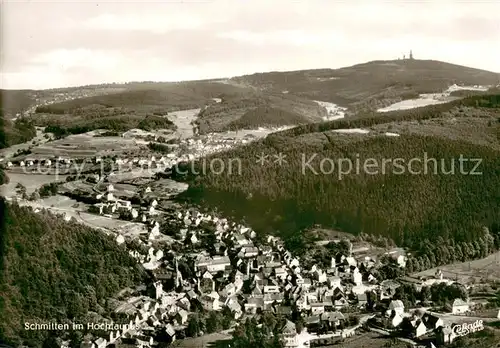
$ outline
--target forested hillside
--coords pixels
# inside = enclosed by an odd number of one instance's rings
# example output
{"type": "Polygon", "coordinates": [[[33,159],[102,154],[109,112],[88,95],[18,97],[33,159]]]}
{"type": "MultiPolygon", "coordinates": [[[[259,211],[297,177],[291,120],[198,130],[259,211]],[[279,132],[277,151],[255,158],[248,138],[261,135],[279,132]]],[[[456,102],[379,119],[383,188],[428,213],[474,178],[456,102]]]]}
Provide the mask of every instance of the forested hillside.
{"type": "Polygon", "coordinates": [[[8,90],[0,89],[0,111],[7,119],[14,118],[18,113],[22,113],[35,104],[36,92],[31,90],[8,90]]]}
{"type": "Polygon", "coordinates": [[[285,94],[267,93],[255,91],[244,96],[223,96],[221,103],[211,104],[200,112],[197,122],[201,134],[212,132],[216,132],[241,129],[254,129],[260,127],[271,126],[294,125],[321,121],[322,117],[327,115],[326,109],[318,105],[316,102],[302,98],[285,94]]]}
{"type": "MultiPolygon", "coordinates": [[[[439,108],[448,111],[449,105],[411,111],[299,127],[275,135],[249,146],[218,155],[227,164],[236,158],[241,160],[241,174],[225,172],[221,174],[212,173],[187,179],[191,184],[185,198],[216,206],[228,213],[247,220],[259,231],[277,233],[286,238],[297,238],[299,231],[314,224],[320,224],[356,234],[364,233],[389,237],[399,244],[411,247],[422,254],[418,268],[432,257],[438,263],[475,258],[488,253],[494,248],[500,248],[500,156],[497,150],[461,140],[451,140],[444,137],[409,134],[393,137],[383,135],[337,134],[328,130],[343,128],[366,127],[396,120],[425,119],[440,116],[439,108]],[[340,159],[350,160],[354,167],[361,162],[361,170],[339,176],[338,165],[332,170],[330,163],[340,159]],[[415,158],[420,159],[420,165],[412,168],[414,175],[408,168],[399,170],[394,159],[401,159],[404,164],[415,158]],[[475,175],[469,174],[478,161],[465,162],[461,170],[459,160],[460,156],[467,159],[482,159],[475,175]],[[377,163],[378,173],[362,170],[367,160],[377,163]],[[262,165],[255,162],[262,153],[269,156],[266,164],[262,165]],[[281,152],[287,162],[279,165],[274,161],[281,152]],[[437,160],[430,164],[425,175],[424,158],[437,160]],[[445,252],[428,246],[447,248],[445,252]]],[[[500,96],[467,99],[464,104],[482,105],[492,110],[499,106],[500,96]]],[[[500,123],[496,118],[490,127],[500,127],[500,123]]]]}
{"type": "Polygon", "coordinates": [[[32,122],[27,121],[23,119],[19,119],[13,122],[10,118],[15,111],[19,111],[32,100],[24,93],[20,93],[23,91],[18,91],[19,93],[12,93],[15,91],[6,91],[0,90],[0,149],[8,147],[16,144],[25,142],[30,140],[36,136],[36,130],[32,122]],[[20,99],[17,103],[12,99],[20,99]]]}
{"type": "Polygon", "coordinates": [[[107,107],[116,107],[139,108],[147,110],[162,109],[164,112],[187,109],[198,108],[210,103],[215,103],[211,98],[219,97],[224,94],[245,93],[246,89],[233,86],[227,84],[204,81],[190,81],[192,82],[168,83],[156,83],[152,82],[138,83],[133,83],[126,85],[126,90],[115,93],[108,94],[75,99],[45,106],[41,106],[37,108],[37,113],[65,114],[72,113],[73,110],[84,108],[93,105],[99,105],[107,107]]]}
{"type": "Polygon", "coordinates": [[[307,118],[299,114],[281,109],[270,107],[258,107],[258,108],[247,111],[241,118],[232,122],[225,127],[225,130],[250,129],[254,129],[260,127],[267,127],[306,124],[311,122],[307,118]]]}
{"type": "Polygon", "coordinates": [[[124,247],[119,247],[112,238],[106,237],[103,233],[73,222],[66,222],[62,219],[47,213],[36,214],[29,208],[7,203],[0,199],[0,210],[3,214],[0,243],[0,340],[15,345],[23,340],[31,345],[40,346],[49,333],[45,331],[25,331],[24,322],[46,322],[50,320],[61,323],[80,318],[90,310],[99,313],[106,313],[106,300],[124,287],[138,284],[143,276],[124,247]]]}

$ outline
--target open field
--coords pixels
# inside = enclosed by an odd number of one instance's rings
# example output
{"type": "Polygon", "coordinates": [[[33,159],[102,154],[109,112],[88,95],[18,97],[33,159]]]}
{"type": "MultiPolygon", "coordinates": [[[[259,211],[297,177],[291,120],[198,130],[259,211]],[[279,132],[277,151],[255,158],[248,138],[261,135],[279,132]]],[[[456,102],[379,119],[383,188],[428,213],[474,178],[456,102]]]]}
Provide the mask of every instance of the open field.
{"type": "Polygon", "coordinates": [[[428,94],[422,94],[419,98],[413,99],[409,99],[398,102],[377,110],[379,112],[386,112],[398,110],[402,110],[409,109],[431,105],[444,103],[458,99],[456,97],[444,96],[443,94],[437,93],[430,93],[428,94]]]}
{"type": "Polygon", "coordinates": [[[21,160],[25,159],[40,160],[61,156],[61,157],[73,159],[78,158],[84,158],[96,156],[110,155],[116,153],[122,153],[125,151],[138,150],[139,146],[135,139],[113,136],[96,137],[94,132],[84,133],[86,134],[71,135],[63,139],[48,142],[31,149],[31,154],[18,156],[13,160],[21,160]]]}
{"type": "Polygon", "coordinates": [[[159,172],[163,170],[161,168],[153,169],[138,169],[134,169],[130,171],[126,171],[114,172],[107,178],[110,183],[117,183],[123,181],[128,181],[137,178],[153,178],[157,170],[159,172]]]}
{"type": "Polygon", "coordinates": [[[175,194],[185,191],[187,189],[188,185],[184,183],[180,183],[169,179],[161,179],[144,186],[149,186],[154,194],[154,196],[163,199],[168,198],[175,194]]]}
{"type": "Polygon", "coordinates": [[[385,336],[378,333],[369,331],[358,334],[354,337],[346,339],[340,343],[332,345],[317,346],[317,347],[330,348],[334,348],[338,347],[345,348],[383,348],[388,347],[389,343],[391,348],[407,348],[407,343],[396,340],[393,343],[393,339],[385,336]]]}
{"type": "Polygon", "coordinates": [[[168,119],[174,123],[177,127],[175,132],[179,137],[183,139],[188,138],[193,136],[193,127],[192,122],[195,121],[197,116],[201,109],[191,109],[179,111],[172,112],[167,115],[168,119]]]}
{"type": "Polygon", "coordinates": [[[221,332],[204,335],[196,338],[189,338],[181,340],[175,341],[172,345],[172,347],[179,348],[203,348],[214,347],[212,348],[220,347],[224,347],[224,341],[230,340],[233,336],[227,331],[221,332]]]}
{"type": "Polygon", "coordinates": [[[114,231],[118,233],[122,234],[126,236],[136,236],[142,233],[147,233],[147,228],[145,224],[125,221],[94,214],[86,213],[80,213],[79,215],[82,220],[88,225],[92,227],[101,228],[114,231]]]}
{"type": "Polygon", "coordinates": [[[500,251],[485,258],[468,262],[450,264],[430,269],[413,274],[412,277],[433,276],[439,268],[442,272],[444,278],[455,279],[468,283],[472,283],[484,280],[491,281],[500,281],[500,251]]]}
{"type": "Polygon", "coordinates": [[[64,182],[67,176],[65,175],[60,175],[56,178],[54,175],[32,174],[17,173],[7,172],[10,180],[8,184],[1,186],[1,192],[2,196],[9,197],[15,195],[15,186],[19,183],[25,186],[27,190],[27,194],[31,193],[40,187],[45,184],[54,182],[59,181],[64,182]]]}

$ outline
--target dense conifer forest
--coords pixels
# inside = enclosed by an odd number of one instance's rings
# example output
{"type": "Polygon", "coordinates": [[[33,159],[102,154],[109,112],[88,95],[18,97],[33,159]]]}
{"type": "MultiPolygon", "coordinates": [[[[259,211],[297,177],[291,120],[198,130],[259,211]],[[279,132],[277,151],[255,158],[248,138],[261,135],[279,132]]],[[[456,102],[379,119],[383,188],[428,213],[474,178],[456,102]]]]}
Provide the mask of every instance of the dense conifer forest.
{"type": "Polygon", "coordinates": [[[125,287],[140,283],[144,276],[124,247],[118,246],[114,240],[100,232],[75,222],[68,222],[47,212],[35,213],[28,207],[23,207],[0,200],[0,211],[3,215],[0,242],[0,340],[15,346],[22,341],[35,346],[41,346],[48,332],[44,330],[34,331],[24,330],[24,323],[55,321],[59,323],[68,323],[80,319],[90,311],[106,315],[107,299],[125,287]]]}
{"type": "Polygon", "coordinates": [[[438,117],[441,113],[459,105],[471,105],[492,108],[500,106],[500,96],[469,97],[460,104],[443,105],[389,114],[302,126],[282,132],[250,145],[214,156],[225,162],[226,168],[237,159],[241,164],[241,173],[226,170],[221,173],[204,170],[202,175],[184,177],[191,185],[184,198],[219,207],[226,213],[246,220],[257,230],[266,233],[276,233],[288,239],[302,238],[300,231],[317,223],[357,235],[361,233],[386,237],[401,245],[409,247],[416,251],[416,259],[410,262],[409,269],[417,270],[439,264],[481,257],[500,247],[500,157],[498,152],[489,147],[444,138],[409,134],[398,137],[372,136],[352,141],[340,141],[326,131],[333,129],[363,127],[398,120],[411,120],[438,117]],[[331,174],[328,159],[350,159],[352,163],[373,159],[380,165],[376,176],[363,171],[339,177],[337,167],[331,174]],[[381,173],[383,159],[403,159],[405,163],[414,158],[430,159],[427,175],[424,164],[417,168],[422,172],[416,176],[408,171],[398,172],[394,163],[386,166],[385,174],[381,173]],[[459,157],[482,160],[477,170],[480,175],[469,175],[476,162],[464,162],[461,175],[459,157]],[[305,142],[297,136],[304,135],[330,140],[325,142],[305,142]],[[255,162],[262,153],[268,155],[268,161],[264,166],[255,162]],[[285,155],[286,163],[279,165],[274,162],[280,152],[285,155]]]}

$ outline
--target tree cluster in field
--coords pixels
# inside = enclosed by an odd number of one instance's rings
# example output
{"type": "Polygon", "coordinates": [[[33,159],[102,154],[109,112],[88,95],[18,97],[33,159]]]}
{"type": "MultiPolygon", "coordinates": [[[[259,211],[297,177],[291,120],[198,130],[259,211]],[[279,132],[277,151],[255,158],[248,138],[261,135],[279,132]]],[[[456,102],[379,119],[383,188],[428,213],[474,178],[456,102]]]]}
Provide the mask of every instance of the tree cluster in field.
{"type": "Polygon", "coordinates": [[[56,183],[47,183],[49,184],[45,184],[40,187],[39,192],[41,198],[45,198],[47,197],[56,195],[58,192],[58,186],[60,186],[56,183]]]}
{"type": "Polygon", "coordinates": [[[328,269],[331,265],[331,259],[337,255],[343,255],[345,256],[349,255],[350,246],[348,241],[342,239],[339,243],[331,242],[325,245],[317,245],[315,242],[315,238],[312,238],[309,234],[305,233],[290,237],[285,242],[285,248],[288,250],[294,250],[294,255],[295,255],[301,258],[301,265],[306,269],[308,269],[315,265],[322,269],[328,269]]]}
{"type": "Polygon", "coordinates": [[[47,337],[47,331],[33,331],[24,329],[24,322],[44,322],[51,320],[62,323],[80,319],[90,310],[105,315],[106,300],[125,287],[139,283],[145,277],[136,267],[136,262],[123,247],[118,246],[113,238],[105,236],[100,232],[75,222],[67,222],[47,212],[35,213],[29,208],[7,203],[2,200],[1,205],[3,229],[0,241],[0,295],[0,340],[15,346],[23,341],[39,348],[47,337]]]}
{"type": "Polygon", "coordinates": [[[173,147],[162,143],[152,142],[151,142],[148,144],[148,148],[152,151],[165,154],[172,153],[173,147]]]}
{"type": "Polygon", "coordinates": [[[190,315],[188,319],[187,326],[184,332],[186,337],[197,337],[201,334],[208,334],[225,330],[229,329],[234,322],[234,314],[226,307],[220,312],[215,311],[205,312],[196,312],[190,315]]]}
{"type": "MultiPolygon", "coordinates": [[[[225,213],[238,219],[243,218],[259,233],[275,233],[291,241],[291,252],[299,251],[304,245],[302,230],[318,224],[358,235],[362,233],[380,236],[417,251],[415,259],[410,261],[410,268],[417,270],[444,263],[481,257],[498,248],[500,213],[500,157],[496,150],[464,142],[426,136],[410,135],[398,137],[370,137],[354,143],[337,142],[334,136],[326,143],[302,142],[296,135],[312,132],[314,136],[325,138],[325,130],[339,128],[369,126],[378,123],[435,117],[439,111],[447,111],[450,106],[437,106],[413,111],[389,114],[383,117],[361,118],[350,121],[339,121],[295,128],[253,143],[246,147],[217,154],[217,158],[227,164],[234,158],[239,158],[242,169],[241,175],[229,172],[195,175],[189,165],[184,168],[187,175],[180,175],[182,169],[172,174],[178,179],[189,181],[190,187],[181,197],[202,204],[215,205],[225,213]],[[421,159],[425,154],[437,159],[438,174],[431,173],[417,175],[409,173],[394,174],[389,167],[385,174],[372,175],[364,172],[346,175],[341,180],[335,174],[322,174],[319,166],[324,159],[349,158],[354,164],[358,157],[361,161],[371,158],[382,164],[384,158],[421,159]],[[458,159],[461,154],[465,158],[481,158],[480,175],[460,175],[458,159]],[[271,158],[280,153],[285,155],[287,163],[259,165],[254,162],[263,152],[271,158]],[[303,156],[309,157],[317,155],[310,163],[316,174],[304,166],[303,156]],[[454,175],[442,174],[443,161],[445,171],[456,170],[454,175]],[[485,235],[484,227],[488,228],[490,236],[485,235]]],[[[475,96],[462,101],[467,105],[480,105],[486,107],[499,107],[500,96],[475,96]]],[[[472,169],[472,162],[466,162],[463,169],[467,172],[472,169]]]]}
{"type": "Polygon", "coordinates": [[[234,329],[232,342],[231,346],[237,348],[255,347],[272,348],[282,348],[284,345],[281,339],[282,329],[286,322],[285,318],[281,317],[277,317],[272,314],[265,314],[261,317],[260,324],[256,318],[249,318],[234,329]]]}
{"type": "Polygon", "coordinates": [[[419,301],[422,303],[427,304],[432,300],[434,307],[443,307],[458,298],[466,301],[468,296],[467,290],[461,285],[457,283],[448,284],[444,283],[438,283],[431,286],[424,286],[419,292],[414,284],[403,283],[400,287],[397,288],[394,298],[403,301],[405,308],[414,308],[419,301]]]}

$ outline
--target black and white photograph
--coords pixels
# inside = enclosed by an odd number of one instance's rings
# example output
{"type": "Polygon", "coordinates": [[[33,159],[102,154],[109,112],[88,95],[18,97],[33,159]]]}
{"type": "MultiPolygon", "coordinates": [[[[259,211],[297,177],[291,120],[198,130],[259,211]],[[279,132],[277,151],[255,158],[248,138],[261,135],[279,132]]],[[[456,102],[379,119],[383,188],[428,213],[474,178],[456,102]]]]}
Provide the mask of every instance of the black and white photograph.
{"type": "Polygon", "coordinates": [[[500,0],[104,0],[0,0],[0,348],[500,348],[500,0]]]}

